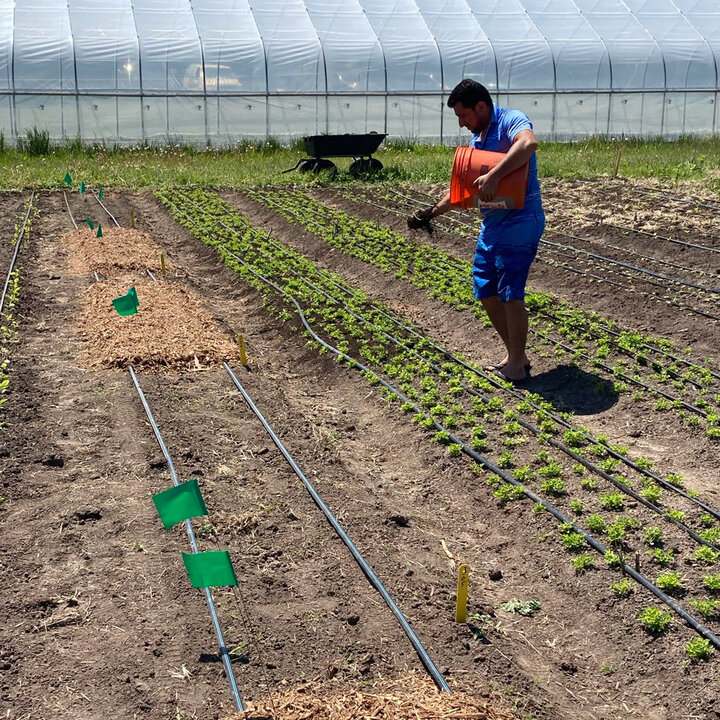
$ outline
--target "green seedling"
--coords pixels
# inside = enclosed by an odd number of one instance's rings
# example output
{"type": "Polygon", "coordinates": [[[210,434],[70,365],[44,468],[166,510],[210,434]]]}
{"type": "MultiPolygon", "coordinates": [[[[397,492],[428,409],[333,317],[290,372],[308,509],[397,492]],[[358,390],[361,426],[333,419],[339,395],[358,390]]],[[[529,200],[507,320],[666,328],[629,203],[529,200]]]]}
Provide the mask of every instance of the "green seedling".
{"type": "Polygon", "coordinates": [[[570,501],[570,508],[573,513],[580,515],[585,512],[585,507],[582,501],[577,499],[575,499],[570,501]]]}
{"type": "Polygon", "coordinates": [[[612,582],[610,586],[613,591],[617,596],[622,597],[627,597],[633,593],[634,589],[632,584],[628,577],[621,580],[613,583],[612,582]]]}
{"type": "Polygon", "coordinates": [[[621,567],[622,561],[620,555],[611,550],[607,550],[604,555],[605,560],[610,568],[614,568],[613,569],[621,567]]]}
{"type": "Polygon", "coordinates": [[[641,611],[637,616],[646,631],[655,636],[659,636],[667,632],[670,627],[672,620],[671,615],[667,612],[658,608],[648,606],[641,611]]]}
{"type": "Polygon", "coordinates": [[[599,497],[599,501],[602,508],[606,510],[622,510],[624,506],[624,497],[620,492],[603,493],[599,497]]]}
{"type": "Polygon", "coordinates": [[[659,548],[655,548],[649,552],[650,558],[652,562],[662,567],[666,567],[674,563],[675,550],[672,548],[665,549],[659,548]]]}
{"type": "Polygon", "coordinates": [[[696,550],[693,556],[696,559],[708,565],[715,565],[720,558],[720,551],[716,551],[711,548],[706,546],[702,546],[696,550]]]}
{"type": "Polygon", "coordinates": [[[717,619],[720,614],[720,600],[712,599],[705,599],[701,600],[691,600],[690,604],[695,607],[701,616],[709,620],[717,619]]]}
{"type": "Polygon", "coordinates": [[[580,575],[581,574],[595,567],[594,558],[588,554],[581,554],[572,560],[572,565],[580,575]]]}
{"type": "Polygon", "coordinates": [[[670,595],[679,595],[683,593],[685,589],[682,583],[679,573],[675,572],[664,572],[657,577],[655,584],[664,592],[670,595]]]}
{"type": "Polygon", "coordinates": [[[566,549],[571,552],[578,552],[586,547],[586,542],[584,537],[581,533],[571,532],[562,536],[562,542],[566,549]]]}
{"type": "Polygon", "coordinates": [[[515,598],[514,598],[509,601],[496,605],[495,607],[504,611],[529,617],[541,609],[541,605],[539,601],[533,599],[523,602],[515,598]]]}
{"type": "Polygon", "coordinates": [[[688,641],[686,648],[686,652],[691,661],[696,662],[705,661],[709,660],[714,650],[709,640],[704,638],[696,638],[688,641]]]}
{"type": "Polygon", "coordinates": [[[645,529],[644,536],[645,541],[649,546],[654,547],[660,547],[663,543],[663,534],[662,529],[656,526],[651,526],[645,529]]]}
{"type": "Polygon", "coordinates": [[[720,574],[717,575],[707,574],[703,578],[703,586],[709,591],[713,593],[720,593],[720,574]]]}

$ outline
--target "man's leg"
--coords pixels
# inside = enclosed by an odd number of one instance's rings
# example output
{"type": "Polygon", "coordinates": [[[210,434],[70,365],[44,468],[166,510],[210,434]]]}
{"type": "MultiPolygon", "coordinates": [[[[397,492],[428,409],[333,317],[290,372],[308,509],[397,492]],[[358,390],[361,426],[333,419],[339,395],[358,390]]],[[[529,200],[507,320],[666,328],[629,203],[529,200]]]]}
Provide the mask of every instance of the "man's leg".
{"type": "Polygon", "coordinates": [[[528,329],[528,314],[523,300],[515,299],[501,304],[505,312],[506,330],[507,339],[505,343],[508,351],[506,363],[502,366],[502,373],[511,380],[523,380],[527,375],[525,367],[527,363],[526,348],[528,329]]]}
{"type": "Polygon", "coordinates": [[[505,303],[500,301],[499,296],[495,295],[481,300],[483,305],[494,328],[500,337],[506,349],[506,354],[502,361],[498,363],[504,373],[513,379],[523,379],[526,375],[525,366],[529,364],[526,352],[526,348],[528,325],[528,317],[523,300],[515,300],[505,303]],[[516,370],[519,362],[521,371],[516,370]]]}

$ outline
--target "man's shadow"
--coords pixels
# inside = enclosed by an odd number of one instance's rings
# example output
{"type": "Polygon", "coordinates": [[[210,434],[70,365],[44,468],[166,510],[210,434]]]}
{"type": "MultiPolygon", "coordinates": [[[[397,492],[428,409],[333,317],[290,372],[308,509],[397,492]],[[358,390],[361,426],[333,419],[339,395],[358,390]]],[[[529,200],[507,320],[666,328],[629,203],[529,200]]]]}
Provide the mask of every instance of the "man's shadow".
{"type": "Polygon", "coordinates": [[[619,396],[612,381],[585,371],[574,365],[561,365],[549,371],[530,376],[522,385],[523,389],[536,393],[552,403],[557,410],[582,415],[593,415],[608,409],[617,403],[619,396]]]}

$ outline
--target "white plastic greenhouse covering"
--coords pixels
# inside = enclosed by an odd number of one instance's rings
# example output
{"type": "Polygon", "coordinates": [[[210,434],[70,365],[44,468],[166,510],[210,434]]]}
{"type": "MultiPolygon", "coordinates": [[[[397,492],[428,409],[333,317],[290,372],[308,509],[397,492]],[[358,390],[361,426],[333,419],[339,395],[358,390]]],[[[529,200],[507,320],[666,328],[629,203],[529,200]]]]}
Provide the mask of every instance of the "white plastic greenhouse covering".
{"type": "Polygon", "coordinates": [[[445,105],[449,91],[465,76],[486,84],[499,105],[522,109],[530,116],[539,137],[563,139],[593,136],[670,136],[717,133],[720,127],[717,110],[720,51],[720,0],[115,0],[104,5],[94,0],[0,0],[0,128],[9,142],[33,127],[49,130],[51,137],[110,143],[171,142],[220,145],[271,136],[283,140],[310,134],[384,132],[395,138],[454,144],[459,132],[455,115],[445,105]]]}

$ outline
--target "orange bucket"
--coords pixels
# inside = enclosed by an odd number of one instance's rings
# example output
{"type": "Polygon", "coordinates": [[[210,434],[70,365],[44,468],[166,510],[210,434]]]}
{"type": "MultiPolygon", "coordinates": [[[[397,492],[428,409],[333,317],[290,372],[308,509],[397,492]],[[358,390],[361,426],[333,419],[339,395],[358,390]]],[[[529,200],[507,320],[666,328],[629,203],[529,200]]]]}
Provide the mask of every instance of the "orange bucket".
{"type": "Polygon", "coordinates": [[[456,151],[452,170],[450,196],[451,205],[466,209],[474,206],[490,208],[509,209],[523,209],[529,173],[529,161],[500,180],[495,200],[489,202],[479,201],[477,187],[472,184],[478,177],[487,173],[505,157],[504,153],[481,150],[468,146],[459,146],[456,151]]]}

